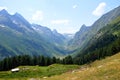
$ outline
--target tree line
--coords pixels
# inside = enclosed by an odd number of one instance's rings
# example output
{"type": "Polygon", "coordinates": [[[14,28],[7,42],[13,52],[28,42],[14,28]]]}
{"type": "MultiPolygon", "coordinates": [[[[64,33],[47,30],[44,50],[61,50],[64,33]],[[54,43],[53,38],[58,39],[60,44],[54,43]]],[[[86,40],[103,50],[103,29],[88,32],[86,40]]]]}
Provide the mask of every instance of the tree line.
{"type": "Polygon", "coordinates": [[[98,59],[99,60],[104,58],[108,56],[111,56],[119,52],[120,52],[120,37],[116,37],[118,38],[110,36],[109,37],[109,38],[103,41],[100,41],[88,48],[80,54],[78,55],[73,59],[76,65],[77,64],[82,65],[83,64],[90,63],[98,59]]]}
{"type": "Polygon", "coordinates": [[[18,56],[10,57],[6,58],[1,61],[0,62],[0,71],[6,71],[19,66],[34,66],[38,65],[41,66],[46,66],[57,63],[60,64],[73,64],[72,59],[72,57],[70,56],[68,56],[63,59],[58,58],[54,57],[50,58],[51,57],[39,56],[34,56],[24,55],[20,55],[18,56]]]}
{"type": "Polygon", "coordinates": [[[28,65],[33,66],[37,65],[42,66],[46,66],[57,63],[60,64],[76,64],[80,65],[90,63],[98,59],[102,59],[106,57],[107,56],[111,56],[115,54],[120,51],[120,37],[112,36],[109,36],[105,37],[103,40],[103,37],[101,42],[101,40],[96,43],[97,44],[92,45],[85,50],[87,51],[80,52],[83,54],[80,54],[73,58],[69,55],[66,57],[62,59],[54,57],[50,58],[52,57],[39,56],[36,56],[22,55],[10,57],[6,58],[1,61],[0,62],[0,71],[4,71],[9,70],[16,67],[21,66],[26,66],[28,65]],[[109,39],[106,39],[107,38],[109,39]]]}

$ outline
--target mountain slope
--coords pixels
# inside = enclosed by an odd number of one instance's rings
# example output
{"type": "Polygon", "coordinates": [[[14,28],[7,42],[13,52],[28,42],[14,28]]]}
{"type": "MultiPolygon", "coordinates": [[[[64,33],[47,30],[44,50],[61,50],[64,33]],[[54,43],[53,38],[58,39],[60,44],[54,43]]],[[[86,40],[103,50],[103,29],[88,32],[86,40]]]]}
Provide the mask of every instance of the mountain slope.
{"type": "Polygon", "coordinates": [[[58,79],[67,80],[119,80],[120,78],[120,65],[119,67],[120,61],[120,53],[118,53],[115,55],[110,57],[106,57],[108,58],[102,60],[96,61],[88,65],[84,65],[80,67],[82,68],[75,70],[74,70],[70,72],[65,73],[61,75],[52,76],[52,77],[44,79],[47,80],[60,80],[58,79]]]}
{"type": "Polygon", "coordinates": [[[97,34],[93,36],[91,40],[86,44],[89,46],[84,47],[82,51],[81,49],[81,52],[78,53],[75,58],[76,61],[79,61],[79,64],[83,64],[95,61],[97,59],[101,59],[107,57],[105,56],[110,56],[115,54],[116,53],[120,51],[120,17],[117,17],[116,19],[112,21],[97,32],[97,34]]]}
{"type": "Polygon", "coordinates": [[[15,15],[10,15],[6,10],[2,10],[1,12],[0,10],[0,38],[1,36],[0,43],[0,59],[2,59],[9,56],[9,57],[11,56],[27,54],[30,55],[38,55],[51,56],[49,57],[56,56],[61,56],[65,55],[61,52],[62,48],[61,47],[64,42],[65,38],[61,34],[53,32],[49,29],[41,26],[39,31],[36,31],[30,23],[26,20],[18,13],[14,14],[15,15]],[[41,35],[40,31],[40,29],[43,33],[41,35]]]}
{"type": "Polygon", "coordinates": [[[87,36],[88,32],[91,28],[91,27],[84,25],[82,25],[82,26],[78,32],[76,32],[76,33],[73,38],[73,39],[70,40],[68,44],[69,45],[71,46],[69,47],[76,49],[74,48],[78,48],[78,46],[82,45],[82,43],[86,38],[86,34],[87,36]]]}
{"type": "Polygon", "coordinates": [[[64,44],[65,38],[62,34],[58,33],[56,30],[52,31],[48,28],[46,27],[40,26],[42,25],[32,24],[32,28],[37,32],[44,38],[46,38],[46,40],[49,40],[47,41],[57,44],[55,45],[59,45],[64,44]]]}
{"type": "MultiPolygon", "coordinates": [[[[118,17],[120,16],[120,6],[118,7],[104,15],[99,19],[91,26],[87,26],[83,25],[80,30],[80,31],[77,32],[72,40],[68,39],[69,37],[68,38],[57,32],[56,30],[52,31],[49,28],[34,24],[31,25],[27,20],[26,20],[18,13],[11,15],[5,10],[0,11],[0,37],[1,35],[0,44],[0,55],[3,59],[5,57],[18,55],[25,54],[34,55],[38,55],[51,56],[49,57],[56,56],[64,56],[68,54],[74,53],[76,54],[75,52],[79,51],[81,52],[76,56],[80,56],[79,54],[84,53],[88,53],[94,51],[96,46],[95,47],[94,44],[92,44],[96,39],[92,38],[97,34],[98,31],[109,24],[118,17]],[[67,43],[68,40],[70,40],[68,44],[67,46],[67,43]],[[93,45],[93,47],[91,47],[92,45],[93,45]],[[91,50],[92,48],[94,50],[91,50]],[[89,43],[89,47],[88,45],[89,43]],[[90,46],[91,48],[90,50],[90,46]],[[95,40],[92,40],[93,39],[95,40]]],[[[112,34],[105,34],[99,41],[103,41],[101,39],[105,39],[106,41],[106,38],[111,39],[118,39],[118,36],[116,36],[112,34]]],[[[102,47],[105,45],[110,43],[112,41],[108,41],[108,42],[101,46],[102,47]]],[[[118,34],[120,32],[114,32],[114,34],[118,34]]],[[[95,44],[95,45],[99,43],[95,41],[95,44]]],[[[99,45],[98,47],[100,48],[99,45]]],[[[98,38],[98,35],[97,36],[98,38]]]]}
{"type": "Polygon", "coordinates": [[[76,33],[76,34],[72,41],[70,42],[74,43],[69,45],[76,46],[76,44],[78,44],[76,48],[82,48],[88,45],[86,44],[99,30],[108,24],[113,20],[119,16],[120,16],[120,6],[116,8],[105,14],[93,24],[90,28],[90,30],[87,30],[81,34],[82,29],[82,27],[78,33],[76,33]],[[77,36],[78,35],[80,36],[77,36]]]}
{"type": "Polygon", "coordinates": [[[52,52],[53,53],[56,54],[57,52],[56,50],[56,53],[55,53],[53,44],[49,43],[49,46],[46,41],[39,36],[40,35],[36,36],[38,35],[34,33],[31,33],[31,35],[26,35],[10,29],[11,28],[4,28],[0,29],[1,30],[0,33],[1,38],[0,41],[1,46],[5,48],[3,49],[1,47],[0,53],[2,58],[9,56],[26,54],[33,55],[40,55],[49,56],[53,56],[52,52]],[[4,49],[5,49],[9,52],[4,51],[4,49]]]}

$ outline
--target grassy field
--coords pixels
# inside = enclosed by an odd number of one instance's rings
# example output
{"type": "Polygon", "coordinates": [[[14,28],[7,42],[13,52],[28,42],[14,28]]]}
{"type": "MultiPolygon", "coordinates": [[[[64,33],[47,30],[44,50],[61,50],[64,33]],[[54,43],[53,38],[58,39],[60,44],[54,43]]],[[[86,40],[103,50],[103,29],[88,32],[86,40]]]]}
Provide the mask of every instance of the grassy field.
{"type": "Polygon", "coordinates": [[[74,65],[66,65],[54,64],[47,67],[33,66],[20,66],[19,69],[20,67],[20,72],[12,73],[9,71],[4,72],[0,72],[0,80],[120,80],[120,53],[117,54],[113,56],[109,57],[108,57],[104,59],[100,60],[98,60],[88,65],[80,65],[82,66],[74,65]]]}
{"type": "Polygon", "coordinates": [[[75,69],[78,69],[80,67],[77,65],[64,65],[58,64],[54,64],[47,67],[35,66],[22,66],[18,67],[20,68],[20,71],[18,72],[13,73],[10,71],[6,71],[0,72],[0,80],[30,80],[27,78],[42,78],[49,77],[55,75],[59,75],[65,72],[71,71],[75,69]]]}
{"type": "Polygon", "coordinates": [[[120,80],[120,53],[117,54],[111,57],[107,57],[107,58],[102,60],[93,62],[93,63],[88,66],[86,65],[85,67],[85,65],[80,68],[82,69],[77,69],[72,71],[72,72],[65,73],[61,75],[58,76],[58,75],[50,77],[51,78],[43,79],[44,80],[120,80]]]}

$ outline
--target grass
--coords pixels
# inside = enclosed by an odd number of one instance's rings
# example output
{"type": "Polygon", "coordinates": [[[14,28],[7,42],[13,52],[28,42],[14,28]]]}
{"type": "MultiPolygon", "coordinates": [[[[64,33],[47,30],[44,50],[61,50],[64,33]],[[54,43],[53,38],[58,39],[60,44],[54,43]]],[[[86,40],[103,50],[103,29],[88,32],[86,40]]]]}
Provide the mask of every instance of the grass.
{"type": "Polygon", "coordinates": [[[104,59],[100,60],[98,60],[88,65],[86,65],[88,64],[79,66],[77,65],[66,65],[54,64],[47,67],[33,66],[20,66],[19,69],[20,67],[20,72],[14,73],[9,72],[11,71],[1,72],[0,73],[0,80],[119,80],[120,78],[120,53],[117,54],[113,56],[109,57],[108,57],[104,59]]]}
{"type": "Polygon", "coordinates": [[[83,68],[75,70],[74,71],[74,72],[65,73],[61,75],[58,76],[58,75],[50,77],[51,78],[44,79],[47,80],[61,80],[59,79],[66,80],[120,80],[120,53],[117,54],[113,56],[109,57],[108,57],[105,59],[98,61],[98,60],[94,62],[91,64],[89,65],[91,66],[84,65],[83,68]],[[85,67],[86,66],[88,67],[85,67]]]}
{"type": "Polygon", "coordinates": [[[70,71],[74,69],[76,69],[80,67],[77,65],[64,65],[58,64],[54,64],[47,67],[46,65],[46,67],[36,66],[22,66],[18,67],[20,68],[20,71],[15,73],[9,72],[11,71],[6,71],[0,72],[0,80],[15,80],[13,79],[18,80],[22,80],[20,79],[24,80],[22,79],[27,80],[29,78],[38,78],[49,77],[55,75],[59,75],[65,72],[70,71]]]}

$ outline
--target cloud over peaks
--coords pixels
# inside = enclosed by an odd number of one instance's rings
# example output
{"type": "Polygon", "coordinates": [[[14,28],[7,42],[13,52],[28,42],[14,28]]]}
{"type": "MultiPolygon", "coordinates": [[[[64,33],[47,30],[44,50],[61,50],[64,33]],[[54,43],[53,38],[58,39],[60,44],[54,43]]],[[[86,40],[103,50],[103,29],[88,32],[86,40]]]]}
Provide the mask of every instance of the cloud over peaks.
{"type": "Polygon", "coordinates": [[[0,10],[4,9],[7,10],[8,8],[4,6],[0,6],[0,10]]]}
{"type": "Polygon", "coordinates": [[[105,9],[106,5],[106,3],[105,2],[101,2],[92,13],[93,15],[98,16],[102,16],[100,15],[104,14],[105,9]]]}
{"type": "Polygon", "coordinates": [[[35,12],[32,16],[32,20],[35,21],[42,21],[43,19],[43,11],[42,11],[39,10],[35,12]]]}

